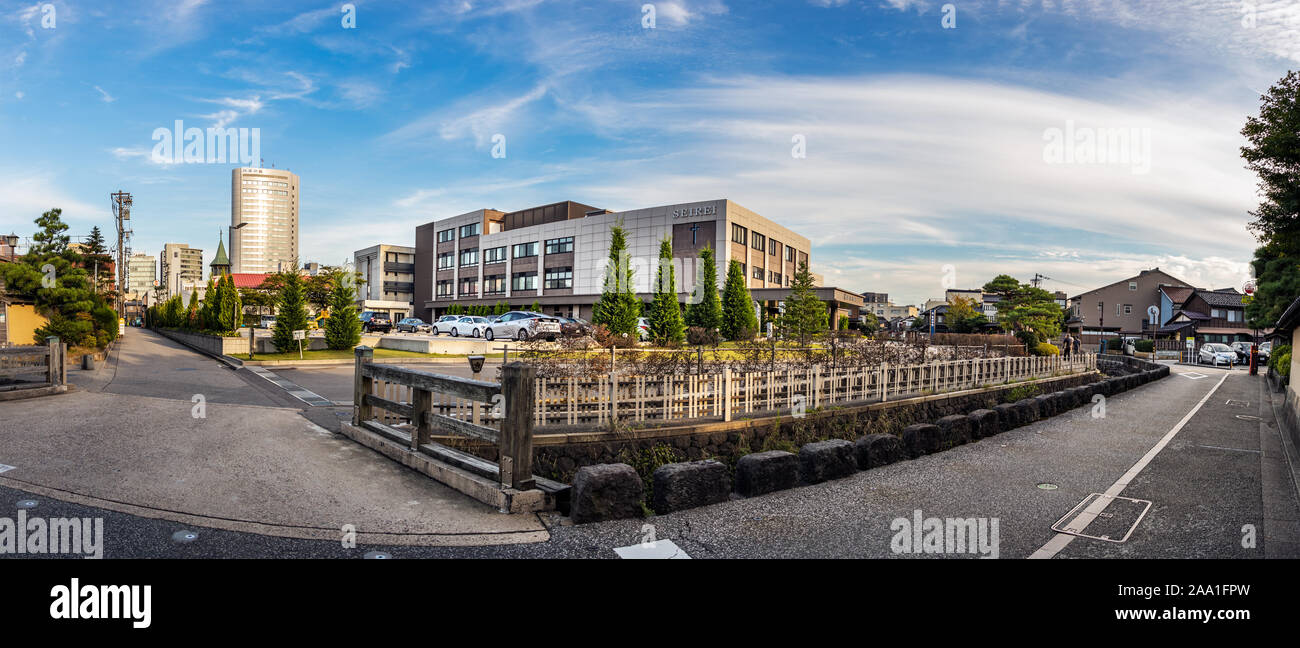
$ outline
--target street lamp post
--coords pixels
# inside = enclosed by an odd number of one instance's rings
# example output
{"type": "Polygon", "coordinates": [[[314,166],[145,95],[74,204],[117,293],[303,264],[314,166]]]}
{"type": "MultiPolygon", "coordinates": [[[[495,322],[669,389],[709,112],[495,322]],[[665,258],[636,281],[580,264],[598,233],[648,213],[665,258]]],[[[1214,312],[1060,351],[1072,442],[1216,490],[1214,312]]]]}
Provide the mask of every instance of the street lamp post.
{"type": "MultiPolygon", "coordinates": [[[[249,353],[248,351],[249,360],[253,360],[255,353],[255,329],[250,326],[249,329],[249,353]]],[[[242,222],[238,224],[231,226],[229,237],[232,242],[232,250],[233,246],[234,231],[242,228],[248,224],[247,222],[242,222]]],[[[242,323],[242,318],[238,312],[239,308],[235,308],[234,319],[237,333],[242,323]]],[[[232,278],[232,288],[234,283],[232,278]]],[[[237,292],[237,287],[234,288],[237,292]]]]}

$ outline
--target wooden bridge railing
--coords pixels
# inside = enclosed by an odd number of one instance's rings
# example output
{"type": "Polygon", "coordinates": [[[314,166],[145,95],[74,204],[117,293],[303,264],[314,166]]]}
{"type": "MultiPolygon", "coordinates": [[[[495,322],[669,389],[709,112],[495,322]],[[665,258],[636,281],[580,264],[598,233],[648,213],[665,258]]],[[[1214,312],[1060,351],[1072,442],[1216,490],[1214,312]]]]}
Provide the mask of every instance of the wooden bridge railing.
{"type": "Polygon", "coordinates": [[[45,345],[17,346],[0,348],[0,377],[9,377],[23,375],[45,375],[45,382],[30,386],[51,387],[66,385],[66,346],[56,337],[47,337],[45,345]]]}
{"type": "Polygon", "coordinates": [[[408,421],[413,429],[410,439],[412,453],[430,444],[436,430],[487,441],[498,446],[500,484],[520,490],[533,489],[533,442],[536,368],[522,363],[507,364],[502,369],[502,383],[497,383],[440,374],[390,365],[373,364],[373,348],[362,346],[355,349],[353,425],[371,427],[382,426],[376,415],[377,408],[408,421]],[[380,396],[375,391],[381,385],[402,387],[396,393],[386,387],[380,396]],[[410,393],[404,403],[401,392],[410,393]]]}

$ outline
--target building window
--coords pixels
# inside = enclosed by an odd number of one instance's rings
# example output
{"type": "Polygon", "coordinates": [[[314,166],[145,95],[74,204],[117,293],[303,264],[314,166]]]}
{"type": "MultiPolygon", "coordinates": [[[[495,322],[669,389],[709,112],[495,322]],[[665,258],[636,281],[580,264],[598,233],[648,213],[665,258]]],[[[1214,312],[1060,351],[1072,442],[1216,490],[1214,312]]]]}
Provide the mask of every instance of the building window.
{"type": "Polygon", "coordinates": [[[437,235],[437,241],[440,243],[450,242],[455,240],[455,228],[439,231],[437,235]]]}
{"type": "Polygon", "coordinates": [[[478,248],[470,248],[472,249],[462,250],[460,254],[460,266],[472,266],[477,264],[478,260],[478,248]]]}
{"type": "Polygon", "coordinates": [[[574,237],[566,237],[557,239],[547,240],[545,244],[545,255],[555,254],[573,252],[573,247],[574,237]]]}
{"type": "Polygon", "coordinates": [[[478,277],[462,278],[460,284],[460,296],[473,296],[477,295],[478,289],[478,277]]]}
{"type": "Polygon", "coordinates": [[[563,289],[572,288],[573,283],[571,267],[561,267],[559,268],[550,268],[546,269],[544,289],[563,289]]]}
{"type": "Polygon", "coordinates": [[[763,280],[764,276],[764,269],[760,267],[754,267],[752,275],[754,279],[763,280]]]}
{"type": "Polygon", "coordinates": [[[762,252],[766,247],[766,236],[756,232],[752,234],[751,241],[751,247],[762,252]]]}
{"type": "Polygon", "coordinates": [[[504,246],[486,249],[483,252],[483,260],[484,264],[498,263],[506,261],[506,247],[504,246]]]}
{"type": "Polygon", "coordinates": [[[451,297],[453,289],[453,282],[450,280],[439,280],[437,283],[437,297],[451,297]]]}
{"type": "Polygon", "coordinates": [[[505,279],[504,275],[494,275],[485,277],[483,281],[483,293],[485,296],[492,295],[500,295],[505,293],[505,279]]]}
{"type": "Polygon", "coordinates": [[[732,224],[732,241],[744,245],[747,243],[747,236],[748,232],[747,229],[737,224],[732,224]]]}
{"type": "Polygon", "coordinates": [[[530,243],[519,244],[513,245],[513,258],[517,259],[537,256],[538,250],[538,245],[535,241],[530,243]]]}
{"type": "Polygon", "coordinates": [[[795,249],[790,246],[785,246],[785,260],[788,262],[793,262],[795,259],[795,249]]]}
{"type": "MultiPolygon", "coordinates": [[[[536,290],[537,284],[537,272],[514,273],[512,277],[512,290],[517,291],[536,290]]],[[[535,242],[533,245],[536,246],[535,242]]]]}
{"type": "Polygon", "coordinates": [[[437,265],[438,269],[449,269],[454,267],[454,259],[455,255],[451,252],[441,253],[438,256],[438,263],[437,265]]]}
{"type": "Polygon", "coordinates": [[[1137,289],[1137,282],[1129,282],[1128,287],[1129,291],[1136,291],[1137,289]]]}
{"type": "Polygon", "coordinates": [[[769,238],[769,255],[776,256],[779,254],[781,248],[781,244],[777,241],[769,238]]]}
{"type": "Polygon", "coordinates": [[[772,283],[778,286],[782,285],[783,278],[781,273],[772,272],[771,283],[772,283]]]}
{"type": "Polygon", "coordinates": [[[1124,304],[1124,315],[1128,315],[1132,313],[1132,306],[1128,304],[1124,304]]]}
{"type": "Polygon", "coordinates": [[[807,263],[808,259],[808,254],[800,252],[798,255],[799,264],[802,265],[807,263]]]}
{"type": "Polygon", "coordinates": [[[471,223],[473,224],[465,225],[460,227],[460,236],[462,239],[467,237],[478,236],[480,233],[481,227],[481,223],[471,223]]]}
{"type": "Polygon", "coordinates": [[[742,272],[742,276],[747,276],[748,274],[748,268],[747,264],[741,263],[740,265],[742,272]]]}

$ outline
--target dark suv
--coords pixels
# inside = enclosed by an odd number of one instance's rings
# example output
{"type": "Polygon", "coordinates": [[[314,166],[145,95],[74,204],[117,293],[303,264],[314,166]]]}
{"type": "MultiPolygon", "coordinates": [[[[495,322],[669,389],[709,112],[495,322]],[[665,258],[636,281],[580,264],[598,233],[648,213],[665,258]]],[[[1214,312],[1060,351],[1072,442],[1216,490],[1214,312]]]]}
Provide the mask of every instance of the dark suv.
{"type": "Polygon", "coordinates": [[[386,333],[391,332],[393,327],[392,322],[387,314],[371,311],[367,311],[360,314],[360,319],[363,331],[368,333],[378,331],[386,333]]]}

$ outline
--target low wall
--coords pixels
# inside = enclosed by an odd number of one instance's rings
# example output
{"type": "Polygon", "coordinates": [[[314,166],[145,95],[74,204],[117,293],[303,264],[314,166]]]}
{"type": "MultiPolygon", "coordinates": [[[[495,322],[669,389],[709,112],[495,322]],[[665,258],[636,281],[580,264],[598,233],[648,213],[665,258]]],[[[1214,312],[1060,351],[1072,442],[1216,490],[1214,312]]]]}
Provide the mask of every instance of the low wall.
{"type": "Polygon", "coordinates": [[[168,338],[211,355],[230,355],[239,354],[248,355],[248,340],[247,336],[239,337],[227,337],[159,328],[153,330],[168,338]]]}
{"type": "MultiPolygon", "coordinates": [[[[486,342],[488,341],[443,336],[427,339],[388,336],[390,337],[374,338],[378,348],[399,350],[430,354],[471,354],[484,355],[498,352],[491,349],[502,345],[503,341],[486,342]]],[[[363,340],[362,344],[374,345],[363,340]]]]}
{"type": "MultiPolygon", "coordinates": [[[[1005,401],[1015,389],[1017,399],[1092,383],[1102,378],[1097,372],[1022,382],[996,387],[810,412],[802,418],[782,416],[685,426],[652,428],[610,432],[589,432],[565,434],[540,434],[534,437],[534,473],[555,480],[570,484],[577,469],[583,466],[606,463],[627,463],[645,475],[659,464],[715,457],[731,466],[744,454],[775,450],[796,451],[803,444],[826,439],[853,440],[871,433],[899,434],[909,424],[934,421],[945,416],[989,408],[1005,401]]],[[[493,461],[497,460],[494,448],[439,439],[493,461]]]]}

